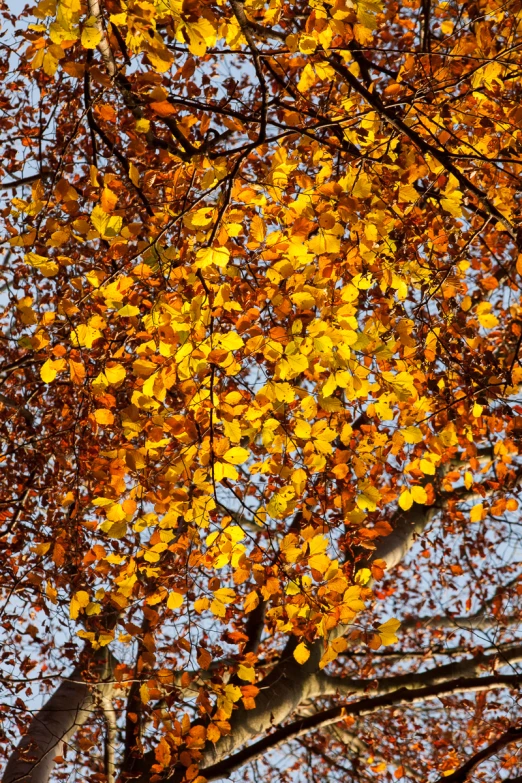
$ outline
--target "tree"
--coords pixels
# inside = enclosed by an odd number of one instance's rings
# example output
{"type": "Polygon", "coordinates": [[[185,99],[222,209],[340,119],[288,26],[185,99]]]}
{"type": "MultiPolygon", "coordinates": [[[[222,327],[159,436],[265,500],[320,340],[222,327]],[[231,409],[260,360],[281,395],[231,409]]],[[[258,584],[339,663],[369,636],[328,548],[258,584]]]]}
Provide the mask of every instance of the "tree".
{"type": "Polygon", "coordinates": [[[521,3],[496,0],[352,0],[43,0],[17,15],[4,6],[1,45],[2,220],[0,532],[4,783],[209,781],[225,778],[277,781],[522,781],[518,703],[522,676],[519,488],[522,476],[522,302],[521,168],[522,164],[521,3]]]}

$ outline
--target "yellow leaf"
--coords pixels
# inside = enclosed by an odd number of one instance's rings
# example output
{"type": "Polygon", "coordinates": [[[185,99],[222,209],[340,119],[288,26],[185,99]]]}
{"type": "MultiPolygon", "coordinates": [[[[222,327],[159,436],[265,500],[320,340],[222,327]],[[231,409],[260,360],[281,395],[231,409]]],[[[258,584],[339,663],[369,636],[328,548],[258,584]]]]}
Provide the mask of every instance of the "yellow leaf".
{"type": "Polygon", "coordinates": [[[307,422],[303,420],[298,420],[295,427],[294,432],[295,436],[299,438],[305,439],[309,439],[311,435],[311,425],[307,422]]]}
{"type": "Polygon", "coordinates": [[[411,488],[410,492],[413,499],[415,503],[421,504],[425,504],[427,501],[427,493],[424,487],[416,485],[411,488]]]}
{"type": "Polygon", "coordinates": [[[209,608],[210,603],[209,598],[203,597],[198,599],[194,603],[194,608],[197,613],[200,614],[204,611],[209,608]]]}
{"type": "Polygon", "coordinates": [[[226,615],[226,607],[224,603],[215,599],[210,602],[210,609],[213,614],[218,617],[224,618],[226,615]]]}
{"type": "Polygon", "coordinates": [[[65,360],[63,359],[54,360],[48,359],[42,366],[40,370],[40,375],[43,381],[48,384],[52,382],[56,377],[57,373],[65,368],[66,364],[65,360]]]}
{"type": "Polygon", "coordinates": [[[331,562],[330,558],[326,554],[322,553],[309,558],[309,567],[323,574],[327,571],[330,566],[331,562]]]}
{"type": "MultiPolygon", "coordinates": [[[[129,177],[132,183],[137,187],[139,186],[139,178],[140,180],[139,172],[135,165],[130,161],[129,168],[129,177]]],[[[137,124],[137,126],[140,121],[141,123],[141,119],[137,124]]]]}
{"type": "Polygon", "coordinates": [[[238,350],[244,346],[244,341],[235,331],[231,331],[226,334],[219,335],[219,343],[222,348],[226,350],[238,350]]]}
{"type": "Polygon", "coordinates": [[[391,618],[384,623],[378,626],[378,631],[386,633],[395,633],[401,625],[401,622],[395,618],[391,618]]]}
{"type": "Polygon", "coordinates": [[[149,702],[150,698],[150,692],[148,687],[146,683],[143,683],[140,687],[140,695],[141,701],[145,704],[149,702]]]}
{"type": "Polygon", "coordinates": [[[58,264],[54,261],[45,257],[39,255],[33,252],[29,252],[24,257],[24,261],[31,266],[37,268],[40,273],[45,277],[51,277],[56,275],[59,270],[58,264]]]}
{"type": "Polygon", "coordinates": [[[230,588],[220,588],[214,592],[214,598],[222,603],[229,604],[235,601],[236,597],[235,591],[230,588]]]}
{"type": "Polygon", "coordinates": [[[420,468],[423,473],[429,475],[435,475],[436,470],[435,469],[435,465],[430,461],[426,459],[421,459],[419,465],[420,468]]]}
{"type": "Polygon", "coordinates": [[[236,446],[226,451],[222,458],[232,465],[238,465],[242,464],[247,461],[250,455],[248,451],[241,447],[236,446]]]}
{"type": "Polygon", "coordinates": [[[230,441],[234,443],[238,443],[241,439],[241,427],[239,421],[235,420],[230,421],[223,420],[223,427],[225,435],[230,441]]]}
{"type": "Polygon", "coordinates": [[[315,306],[316,302],[314,297],[310,293],[306,292],[291,294],[290,298],[295,305],[301,309],[309,309],[315,306]]]}
{"type": "Polygon", "coordinates": [[[330,644],[326,651],[323,655],[319,663],[319,668],[322,669],[331,662],[336,659],[338,654],[336,650],[330,644]]]}
{"type": "Polygon", "coordinates": [[[102,35],[101,31],[96,28],[96,18],[92,15],[87,21],[87,22],[83,29],[81,37],[81,43],[84,48],[89,49],[95,49],[101,41],[102,35]]]}
{"type": "Polygon", "coordinates": [[[357,584],[361,585],[365,585],[369,581],[371,577],[371,570],[367,568],[362,568],[357,571],[355,575],[354,580],[357,584]]]}
{"type": "MultiPolygon", "coordinates": [[[[141,118],[136,121],[135,128],[138,133],[147,133],[150,128],[150,120],[143,118],[141,118]]],[[[129,173],[130,176],[130,170],[129,173]]],[[[132,181],[132,175],[131,178],[132,181]]]]}
{"type": "Polygon", "coordinates": [[[251,591],[246,597],[244,601],[244,612],[248,613],[254,610],[258,606],[259,602],[259,594],[255,591],[251,591]]]}
{"type": "Polygon", "coordinates": [[[96,422],[101,425],[111,425],[114,421],[114,417],[113,413],[109,410],[104,408],[100,408],[95,411],[94,414],[96,422]]]}
{"type": "Polygon", "coordinates": [[[310,650],[304,642],[301,642],[296,648],[293,653],[294,658],[298,663],[303,664],[309,659],[310,655],[310,650]]]}
{"type": "Polygon", "coordinates": [[[255,680],[255,669],[251,666],[247,666],[243,664],[240,664],[237,673],[239,678],[246,681],[253,683],[255,680]]]}
{"type": "Polygon", "coordinates": [[[70,618],[75,619],[78,617],[80,610],[88,605],[90,601],[88,593],[82,590],[75,593],[72,598],[70,604],[70,618]]]}
{"type": "Polygon", "coordinates": [[[109,384],[117,384],[121,382],[126,376],[126,370],[121,364],[117,364],[111,367],[106,367],[104,373],[107,380],[109,384]]]}
{"type": "Polygon", "coordinates": [[[369,481],[359,481],[359,487],[360,493],[356,499],[356,503],[361,510],[365,510],[374,511],[381,499],[380,491],[369,481]]]}
{"type": "Polygon", "coordinates": [[[184,216],[183,221],[184,225],[188,228],[195,229],[208,229],[213,221],[214,211],[214,207],[203,207],[187,214],[184,216]]]}
{"type": "Polygon", "coordinates": [[[481,521],[483,513],[483,504],[481,503],[474,506],[473,507],[470,512],[470,522],[476,522],[481,521]]]}
{"type": "Polygon", "coordinates": [[[182,594],[176,591],[172,591],[169,595],[167,602],[167,607],[172,610],[178,609],[183,603],[184,598],[182,594]]]}
{"type": "Polygon", "coordinates": [[[399,498],[399,504],[400,508],[406,511],[412,507],[413,503],[413,499],[412,495],[409,490],[404,490],[401,494],[399,498]]]}
{"type": "Polygon", "coordinates": [[[106,515],[108,520],[115,521],[119,521],[125,519],[126,515],[123,507],[119,503],[115,503],[108,509],[106,515]]]}
{"type": "Polygon", "coordinates": [[[204,248],[199,250],[196,255],[195,267],[198,269],[203,269],[213,264],[221,268],[227,267],[230,257],[230,253],[226,247],[220,247],[218,248],[204,248]]]}
{"type": "Polygon", "coordinates": [[[413,444],[419,443],[423,440],[423,436],[422,432],[419,428],[412,425],[402,430],[401,431],[406,443],[413,444]]]}
{"type": "Polygon", "coordinates": [[[128,304],[118,310],[116,314],[120,317],[132,317],[138,315],[140,312],[139,307],[128,304]]]}
{"type": "Polygon", "coordinates": [[[251,235],[254,240],[261,243],[265,240],[266,230],[264,222],[260,216],[256,214],[253,217],[251,221],[250,232],[251,235]]]}
{"type": "Polygon", "coordinates": [[[313,69],[310,63],[307,63],[301,75],[300,79],[298,83],[297,88],[301,93],[307,92],[314,84],[316,80],[316,77],[313,69]]]}
{"type": "Polygon", "coordinates": [[[382,624],[378,628],[378,630],[381,641],[384,646],[393,644],[398,641],[398,637],[396,636],[396,632],[400,626],[400,621],[394,618],[392,618],[382,624]]]}
{"type": "Polygon", "coordinates": [[[477,418],[481,416],[484,406],[481,405],[476,402],[475,401],[472,411],[472,415],[477,418]]]}
{"type": "Polygon", "coordinates": [[[85,324],[80,324],[71,331],[70,338],[73,345],[77,347],[84,346],[88,348],[91,348],[95,340],[102,336],[100,331],[97,329],[85,324]]]}
{"type": "Polygon", "coordinates": [[[102,208],[101,204],[97,204],[94,208],[91,214],[91,221],[94,227],[102,237],[113,237],[119,234],[123,223],[122,217],[116,216],[110,216],[102,208]]]}
{"type": "Polygon", "coordinates": [[[324,535],[320,534],[313,537],[309,542],[309,551],[310,555],[314,555],[325,551],[329,543],[327,538],[324,535]]]}
{"type": "Polygon", "coordinates": [[[491,313],[485,313],[483,314],[479,314],[478,317],[479,322],[482,327],[488,329],[493,328],[498,325],[499,321],[495,315],[491,313]]]}
{"type": "Polygon", "coordinates": [[[316,39],[312,35],[305,34],[300,37],[299,42],[299,49],[302,53],[306,54],[310,54],[314,53],[317,47],[318,43],[316,39]]]}

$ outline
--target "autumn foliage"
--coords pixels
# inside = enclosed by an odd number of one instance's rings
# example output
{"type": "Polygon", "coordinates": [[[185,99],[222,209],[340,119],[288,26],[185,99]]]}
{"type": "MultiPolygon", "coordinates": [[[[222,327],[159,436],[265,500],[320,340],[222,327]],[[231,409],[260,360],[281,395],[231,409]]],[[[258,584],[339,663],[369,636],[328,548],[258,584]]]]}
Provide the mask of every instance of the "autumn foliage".
{"type": "Polygon", "coordinates": [[[0,618],[1,746],[5,783],[210,781],[225,778],[266,781],[521,781],[520,664],[522,386],[522,2],[509,0],[42,0],[17,15],[4,5],[0,45],[1,231],[0,304],[0,618]]]}

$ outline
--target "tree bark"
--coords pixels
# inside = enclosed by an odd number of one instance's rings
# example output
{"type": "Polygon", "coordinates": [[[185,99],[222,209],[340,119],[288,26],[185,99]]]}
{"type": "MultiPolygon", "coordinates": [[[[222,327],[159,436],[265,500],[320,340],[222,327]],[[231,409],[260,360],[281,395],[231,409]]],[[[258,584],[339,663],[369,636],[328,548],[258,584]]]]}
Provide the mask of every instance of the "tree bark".
{"type": "Polygon", "coordinates": [[[69,678],[63,680],[57,689],[34,717],[27,732],[9,758],[1,783],[47,783],[55,765],[55,758],[63,755],[64,748],[78,729],[87,722],[98,705],[111,699],[114,688],[114,682],[102,682],[112,678],[112,657],[106,649],[103,654],[91,671],[91,675],[97,675],[99,682],[88,683],[85,679],[86,664],[80,664],[74,669],[69,678]]]}

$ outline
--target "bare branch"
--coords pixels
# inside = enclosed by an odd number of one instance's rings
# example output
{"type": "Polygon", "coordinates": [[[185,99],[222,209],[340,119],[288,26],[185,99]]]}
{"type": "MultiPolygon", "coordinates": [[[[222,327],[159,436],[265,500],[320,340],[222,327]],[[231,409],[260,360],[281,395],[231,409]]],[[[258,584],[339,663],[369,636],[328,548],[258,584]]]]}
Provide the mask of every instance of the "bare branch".
{"type": "Polygon", "coordinates": [[[481,671],[488,670],[492,671],[499,667],[522,662],[522,645],[488,655],[482,653],[472,658],[435,667],[419,673],[410,672],[406,674],[372,680],[346,678],[329,676],[324,674],[316,675],[315,682],[318,689],[314,696],[324,696],[337,694],[346,695],[352,693],[363,693],[374,692],[380,694],[392,693],[404,687],[413,688],[420,688],[438,685],[463,677],[477,676],[481,671]]]}
{"type": "Polygon", "coordinates": [[[522,727],[510,727],[506,732],[485,748],[478,752],[459,768],[449,775],[440,778],[435,783],[464,783],[469,777],[478,765],[484,760],[492,756],[509,744],[522,739],[522,727]]]}
{"type": "Polygon", "coordinates": [[[495,601],[504,593],[520,580],[518,575],[505,585],[499,586],[492,598],[486,601],[478,611],[468,616],[442,616],[407,618],[401,624],[402,630],[437,628],[435,629],[450,628],[473,631],[486,630],[496,627],[500,624],[509,625],[520,622],[520,616],[514,615],[507,617],[493,615],[492,608],[495,601]]]}

